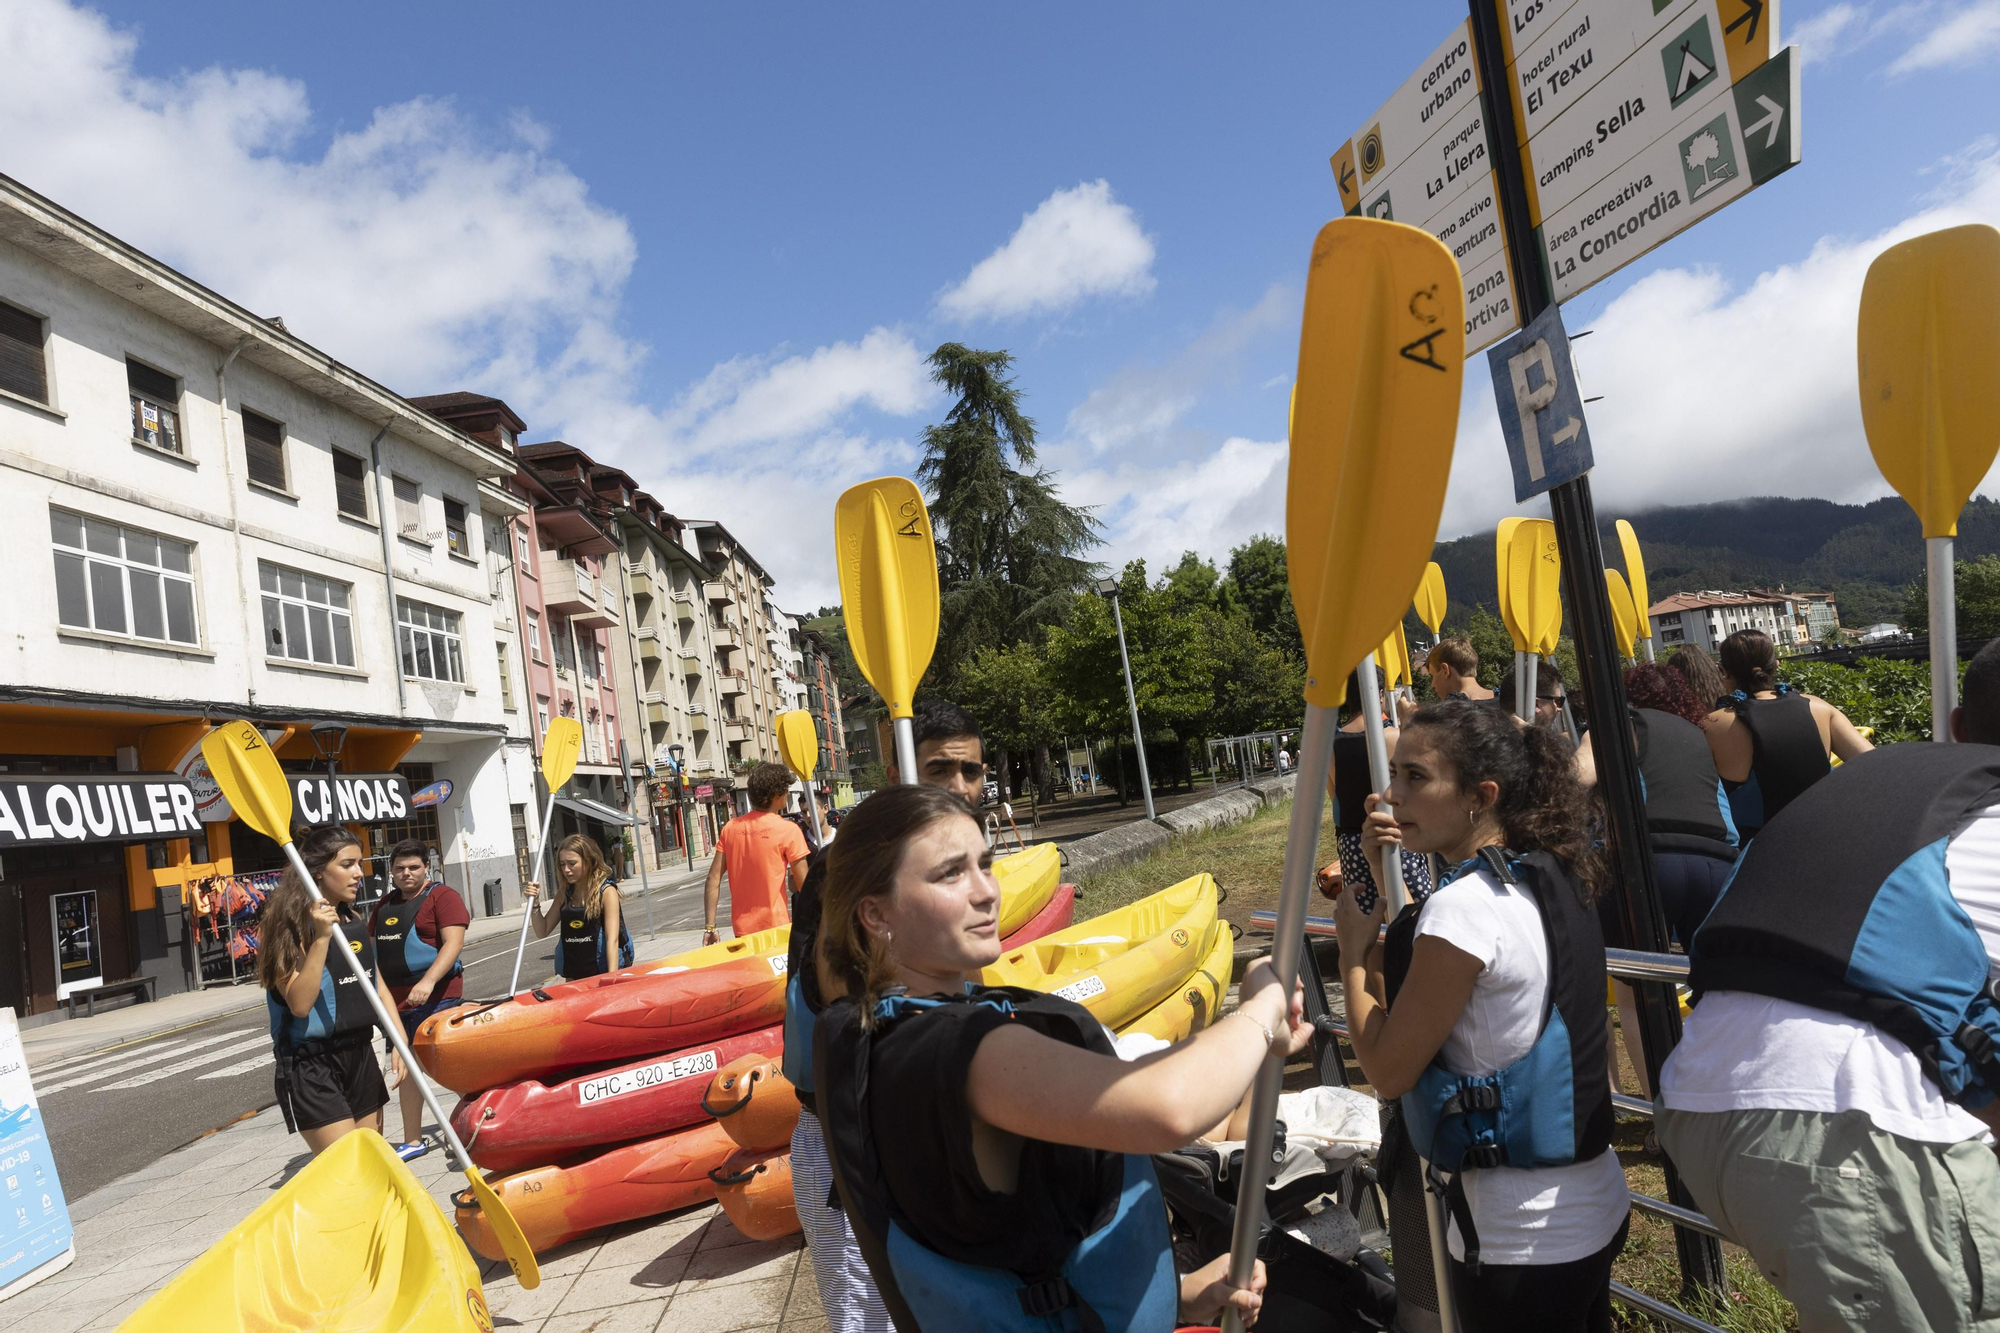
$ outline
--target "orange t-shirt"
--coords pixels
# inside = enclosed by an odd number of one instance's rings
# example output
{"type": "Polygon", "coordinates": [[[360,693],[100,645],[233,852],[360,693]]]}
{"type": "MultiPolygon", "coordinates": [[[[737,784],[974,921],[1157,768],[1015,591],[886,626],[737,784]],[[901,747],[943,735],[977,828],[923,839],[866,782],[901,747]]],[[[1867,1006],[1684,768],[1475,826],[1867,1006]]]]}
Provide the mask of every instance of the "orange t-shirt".
{"type": "Polygon", "coordinates": [[[732,818],[721,831],[719,846],[728,882],[733,933],[738,937],[790,923],[787,871],[790,864],[808,856],[808,847],[798,827],[780,815],[755,810],[732,818]]]}

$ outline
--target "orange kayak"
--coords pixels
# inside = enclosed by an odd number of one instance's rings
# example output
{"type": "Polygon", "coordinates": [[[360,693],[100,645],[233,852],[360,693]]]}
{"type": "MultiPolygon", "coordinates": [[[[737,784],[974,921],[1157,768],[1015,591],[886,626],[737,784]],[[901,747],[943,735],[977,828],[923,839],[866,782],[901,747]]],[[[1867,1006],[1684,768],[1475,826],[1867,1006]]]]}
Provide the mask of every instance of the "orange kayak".
{"type": "MultiPolygon", "coordinates": [[[[565,1166],[545,1166],[495,1179],[491,1186],[518,1222],[533,1251],[541,1253],[596,1230],[623,1222],[677,1210],[715,1198],[716,1186],[709,1175],[738,1151],[736,1144],[713,1122],[610,1150],[565,1166]]],[[[502,1249],[468,1190],[453,1195],[458,1226],[472,1252],[489,1259],[503,1259],[502,1249]]]]}
{"type": "Polygon", "coordinates": [[[789,1152],[769,1154],[746,1151],[733,1155],[725,1164],[710,1173],[716,1188],[716,1198],[736,1229],[752,1241],[769,1241],[801,1231],[792,1188],[789,1152]]]}
{"type": "Polygon", "coordinates": [[[1071,925],[1077,889],[1074,885],[1061,884],[1042,908],[1001,941],[1004,954],[1071,925]]]}
{"type": "Polygon", "coordinates": [[[701,1108],[716,1119],[740,1148],[761,1153],[786,1150],[797,1124],[801,1107],[792,1084],[783,1076],[780,1058],[747,1054],[715,1073],[701,1102],[701,1108]]]}
{"type": "Polygon", "coordinates": [[[636,978],[610,974],[523,993],[488,1006],[462,1006],[435,1014],[420,1026],[411,1045],[426,1074],[462,1095],[508,1082],[676,1050],[782,1023],[785,985],[784,956],[744,958],[701,969],[636,978]]]}
{"type": "Polygon", "coordinates": [[[783,1048],[783,1027],[774,1026],[560,1080],[525,1079],[491,1088],[459,1102],[451,1122],[478,1166],[498,1173],[516,1171],[697,1124],[713,1116],[703,1101],[717,1070],[736,1067],[738,1060],[774,1061],[783,1048]]]}

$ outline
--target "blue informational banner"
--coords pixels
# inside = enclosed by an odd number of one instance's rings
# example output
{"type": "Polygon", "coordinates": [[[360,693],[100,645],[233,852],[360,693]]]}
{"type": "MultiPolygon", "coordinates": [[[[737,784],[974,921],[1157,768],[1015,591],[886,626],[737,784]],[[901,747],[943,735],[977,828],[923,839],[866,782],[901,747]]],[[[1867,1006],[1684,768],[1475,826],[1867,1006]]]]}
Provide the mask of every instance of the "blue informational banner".
{"type": "Polygon", "coordinates": [[[68,1265],[74,1256],[72,1225],[30,1080],[13,1010],[0,1007],[0,1299],[68,1265]]]}
{"type": "Polygon", "coordinates": [[[1487,351],[1503,433],[1513,472],[1517,503],[1583,476],[1594,462],[1579,389],[1558,305],[1552,304],[1526,327],[1487,351]]]}

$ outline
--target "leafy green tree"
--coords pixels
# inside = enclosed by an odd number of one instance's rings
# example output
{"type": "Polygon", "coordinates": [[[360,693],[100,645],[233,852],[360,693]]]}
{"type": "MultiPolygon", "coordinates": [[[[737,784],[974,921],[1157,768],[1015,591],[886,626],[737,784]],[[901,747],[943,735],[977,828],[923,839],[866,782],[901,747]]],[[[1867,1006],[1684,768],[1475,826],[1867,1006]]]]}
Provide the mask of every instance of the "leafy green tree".
{"type": "Polygon", "coordinates": [[[1036,426],[1022,409],[1020,391],[1007,373],[1014,360],[1009,352],[972,349],[953,341],[939,346],[930,357],[933,379],[956,398],[943,423],[926,428],[918,477],[927,490],[938,556],[942,605],[938,647],[926,678],[931,688],[948,695],[960,693],[960,671],[982,648],[1010,646],[1028,640],[1041,628],[1061,622],[1098,567],[1086,558],[1098,541],[1100,525],[1089,509],[1065,504],[1050,472],[1036,465],[1036,426]]]}
{"type": "MultiPolygon", "coordinates": [[[[2000,556],[1989,555],[1955,562],[1955,592],[1957,632],[1961,640],[1979,640],[2000,636],[2000,556]]],[[[1927,630],[1929,620],[1928,579],[1921,576],[1906,588],[1900,609],[1899,623],[1920,632],[1927,630]]]]}
{"type": "Polygon", "coordinates": [[[1796,688],[1826,700],[1845,713],[1857,727],[1869,729],[1876,745],[1931,738],[1929,662],[1922,660],[1900,660],[1872,657],[1861,659],[1852,666],[1794,658],[1780,659],[1781,676],[1796,688]]]}
{"type": "Polygon", "coordinates": [[[985,647],[961,667],[955,700],[979,721],[986,747],[1003,755],[1024,754],[1033,757],[1035,782],[1045,796],[1049,794],[1050,770],[1043,757],[1047,747],[1060,741],[1062,734],[1056,722],[1056,695],[1041,648],[1025,641],[1005,648],[985,647]]]}
{"type": "Polygon", "coordinates": [[[1303,644],[1289,588],[1284,540],[1271,534],[1261,534],[1231,551],[1226,575],[1236,601],[1242,607],[1257,635],[1280,652],[1303,658],[1303,644]]]}

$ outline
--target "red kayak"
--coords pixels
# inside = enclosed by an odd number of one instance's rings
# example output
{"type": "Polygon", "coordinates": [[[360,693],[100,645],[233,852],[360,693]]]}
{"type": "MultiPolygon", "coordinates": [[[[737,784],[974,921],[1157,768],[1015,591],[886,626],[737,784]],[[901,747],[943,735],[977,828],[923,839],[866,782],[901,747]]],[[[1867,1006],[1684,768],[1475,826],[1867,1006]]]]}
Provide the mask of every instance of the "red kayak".
{"type": "Polygon", "coordinates": [[[721,1069],[713,1078],[701,1105],[743,1149],[761,1153],[786,1151],[800,1116],[800,1104],[793,1085],[783,1076],[781,1054],[766,1058],[747,1056],[721,1069]]]}
{"type": "MultiPolygon", "coordinates": [[[[492,1180],[492,1188],[520,1225],[532,1249],[538,1254],[607,1226],[680,1209],[715,1198],[716,1185],[709,1175],[738,1151],[737,1145],[715,1124],[709,1123],[600,1153],[565,1166],[546,1166],[492,1180]]],[[[453,1195],[458,1227],[475,1254],[497,1260],[505,1256],[469,1190],[453,1195]]]]}
{"type": "Polygon", "coordinates": [[[588,1150],[659,1135],[712,1118],[702,1103],[714,1075],[740,1059],[775,1060],[782,1052],[783,1025],[778,1025],[559,1081],[527,1079],[486,1090],[460,1102],[451,1119],[478,1167],[508,1173],[554,1162],[588,1150]]]}
{"type": "Polygon", "coordinates": [[[1012,934],[1002,941],[1002,955],[1023,945],[1071,926],[1077,888],[1070,884],[1061,884],[1044,907],[1012,934]]]}
{"type": "Polygon", "coordinates": [[[521,993],[491,1005],[465,1005],[438,1013],[422,1022],[411,1045],[426,1073],[453,1091],[467,1094],[506,1083],[679,1050],[783,1023],[786,958],[781,955],[752,957],[692,970],[637,978],[615,973],[521,993]]]}

